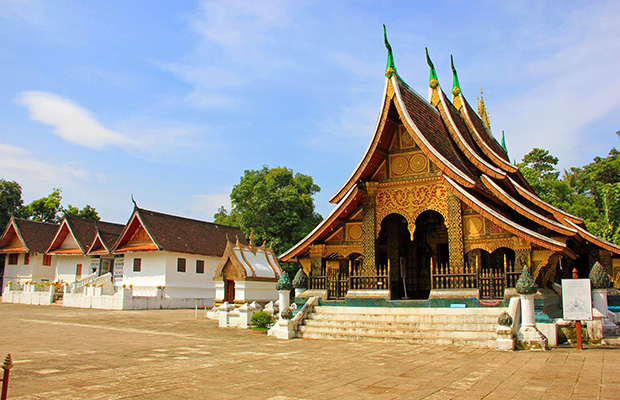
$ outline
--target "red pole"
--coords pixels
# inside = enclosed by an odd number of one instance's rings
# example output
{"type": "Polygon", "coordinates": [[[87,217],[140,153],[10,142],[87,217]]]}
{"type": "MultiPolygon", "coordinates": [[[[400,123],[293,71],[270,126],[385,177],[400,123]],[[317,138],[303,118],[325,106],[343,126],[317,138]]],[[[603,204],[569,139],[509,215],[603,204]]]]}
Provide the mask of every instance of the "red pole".
{"type": "MultiPolygon", "coordinates": [[[[576,321],[576,328],[577,344],[577,348],[578,350],[582,350],[582,328],[581,321],[576,321]]],[[[574,279],[578,279],[578,272],[576,268],[574,268],[572,272],[572,278],[574,279]]]]}
{"type": "Polygon", "coordinates": [[[2,386],[0,394],[0,400],[7,400],[8,390],[9,378],[10,370],[13,366],[11,356],[9,353],[6,357],[2,366],[3,370],[4,370],[2,382],[2,386]]]}

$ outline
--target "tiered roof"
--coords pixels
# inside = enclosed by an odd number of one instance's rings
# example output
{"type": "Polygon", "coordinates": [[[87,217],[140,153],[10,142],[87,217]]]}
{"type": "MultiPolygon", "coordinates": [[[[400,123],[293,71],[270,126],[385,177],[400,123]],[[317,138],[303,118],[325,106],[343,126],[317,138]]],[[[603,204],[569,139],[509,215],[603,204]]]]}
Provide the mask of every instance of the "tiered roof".
{"type": "Polygon", "coordinates": [[[0,239],[0,253],[44,253],[47,249],[51,241],[59,228],[59,224],[48,223],[28,220],[11,217],[11,219],[0,239]]]}
{"type": "Polygon", "coordinates": [[[246,245],[239,242],[238,237],[235,244],[227,238],[227,245],[223,255],[216,269],[213,280],[222,280],[224,269],[227,265],[232,265],[236,276],[241,280],[254,280],[271,281],[276,282],[280,277],[283,272],[271,247],[267,248],[265,244],[261,246],[246,245]]]}
{"type": "Polygon", "coordinates": [[[540,199],[529,185],[516,166],[510,163],[507,152],[493,137],[480,118],[474,111],[461,91],[456,70],[453,65],[454,82],[450,101],[439,84],[432,62],[427,58],[431,71],[429,100],[424,99],[397,74],[391,49],[386,37],[388,60],[382,107],[371,141],[362,159],[349,178],[329,201],[339,204],[330,215],[305,238],[279,258],[284,261],[306,254],[310,245],[326,238],[361,202],[360,184],[370,180],[387,157],[389,145],[396,127],[402,124],[422,151],[442,173],[443,182],[449,191],[454,194],[464,203],[500,227],[541,247],[554,251],[559,251],[571,258],[576,258],[576,254],[558,237],[570,237],[579,242],[588,241],[620,256],[620,247],[605,241],[587,232],[582,219],[558,209],[540,199]]]}
{"type": "Polygon", "coordinates": [[[74,217],[65,216],[62,221],[52,241],[46,252],[51,255],[87,255],[93,244],[100,230],[109,234],[109,233],[121,230],[124,226],[120,224],[85,219],[74,217]]]}
{"type": "Polygon", "coordinates": [[[247,244],[239,227],[228,226],[156,212],[139,208],[136,206],[127,224],[121,234],[113,250],[115,253],[164,250],[168,251],[221,257],[227,245],[227,237],[238,237],[242,244],[247,244]]]}

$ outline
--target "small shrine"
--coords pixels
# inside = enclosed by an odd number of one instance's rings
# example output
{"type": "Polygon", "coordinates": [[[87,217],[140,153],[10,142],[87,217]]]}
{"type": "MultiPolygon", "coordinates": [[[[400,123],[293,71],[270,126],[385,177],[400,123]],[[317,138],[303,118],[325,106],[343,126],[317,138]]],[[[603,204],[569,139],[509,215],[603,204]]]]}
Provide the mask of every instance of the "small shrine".
{"type": "Polygon", "coordinates": [[[240,305],[253,302],[266,303],[277,299],[276,284],[282,274],[282,270],[271,247],[266,247],[265,243],[261,246],[255,246],[252,233],[249,245],[240,243],[238,237],[234,244],[227,236],[227,243],[226,248],[215,271],[213,279],[215,283],[215,305],[217,306],[225,302],[240,305]]]}
{"type": "Polygon", "coordinates": [[[388,301],[442,299],[445,304],[465,298],[491,302],[517,296],[515,286],[523,268],[528,267],[537,286],[543,289],[571,276],[571,271],[576,268],[580,276],[586,277],[597,260],[612,278],[616,288],[620,282],[620,248],[589,233],[582,219],[547,204],[538,197],[515,165],[510,162],[506,148],[499,143],[469,103],[461,89],[456,69],[452,63],[453,80],[451,91],[447,95],[439,82],[433,62],[426,52],[430,73],[427,99],[412,89],[398,73],[391,47],[385,36],[388,57],[382,105],[370,142],[357,167],[330,200],[336,207],[311,233],[279,258],[283,261],[298,261],[308,275],[310,295],[321,295],[326,301],[359,298],[379,298],[388,301]]]}

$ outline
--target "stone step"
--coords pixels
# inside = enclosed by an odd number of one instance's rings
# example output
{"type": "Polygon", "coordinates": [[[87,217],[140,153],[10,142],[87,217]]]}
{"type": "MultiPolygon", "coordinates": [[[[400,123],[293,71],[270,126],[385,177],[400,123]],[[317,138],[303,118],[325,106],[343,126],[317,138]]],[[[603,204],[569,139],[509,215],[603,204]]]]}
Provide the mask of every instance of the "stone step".
{"type": "Polygon", "coordinates": [[[316,312],[332,313],[371,314],[393,314],[400,315],[404,314],[411,315],[432,315],[436,314],[447,315],[498,315],[508,308],[502,307],[481,307],[459,308],[454,308],[446,307],[442,308],[420,307],[364,307],[342,306],[313,306],[316,312]]]}
{"type": "Polygon", "coordinates": [[[495,339],[468,339],[448,337],[438,337],[440,336],[422,338],[416,337],[377,336],[347,334],[339,333],[305,332],[298,332],[298,337],[306,339],[318,339],[360,341],[389,342],[405,343],[425,345],[449,345],[467,347],[482,347],[493,348],[495,345],[495,339]]]}
{"type": "Polygon", "coordinates": [[[463,324],[496,324],[499,316],[501,312],[495,315],[421,315],[389,314],[385,315],[377,314],[353,314],[347,313],[343,314],[327,313],[321,311],[310,313],[307,318],[315,320],[348,321],[386,322],[417,323],[463,324]]]}
{"type": "Polygon", "coordinates": [[[303,325],[299,327],[299,331],[304,333],[308,332],[332,334],[342,334],[356,336],[389,337],[433,338],[440,338],[477,339],[488,339],[486,340],[496,339],[496,335],[495,331],[449,331],[437,329],[414,330],[386,327],[352,327],[332,326],[328,325],[322,326],[303,325]]]}
{"type": "Polygon", "coordinates": [[[432,323],[424,322],[376,321],[349,320],[343,321],[339,320],[321,319],[315,319],[311,318],[304,321],[304,326],[315,327],[352,328],[374,329],[379,330],[385,329],[390,330],[417,331],[431,330],[436,331],[446,331],[450,332],[455,331],[484,332],[495,332],[497,326],[497,322],[491,323],[432,323]]]}

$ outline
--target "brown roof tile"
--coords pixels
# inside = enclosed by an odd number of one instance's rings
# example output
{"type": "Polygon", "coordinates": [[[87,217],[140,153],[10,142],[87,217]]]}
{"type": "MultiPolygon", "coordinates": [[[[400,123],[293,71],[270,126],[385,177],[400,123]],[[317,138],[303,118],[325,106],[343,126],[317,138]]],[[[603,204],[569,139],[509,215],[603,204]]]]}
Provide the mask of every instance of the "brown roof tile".
{"type": "Polygon", "coordinates": [[[399,86],[403,89],[401,93],[406,107],[413,121],[433,147],[445,158],[463,173],[474,180],[475,174],[471,172],[476,170],[462,154],[457,147],[451,140],[450,136],[446,129],[439,112],[429,104],[423,100],[403,81],[399,79],[399,86]]]}
{"type": "Polygon", "coordinates": [[[227,242],[226,235],[232,240],[238,236],[240,243],[247,244],[240,228],[216,224],[209,222],[170,215],[148,210],[137,208],[138,214],[146,229],[159,247],[163,250],[221,257],[226,247],[227,242]]]}
{"type": "Polygon", "coordinates": [[[15,225],[30,252],[39,253],[43,253],[46,251],[54,237],[60,225],[56,224],[14,218],[15,225]]]}

